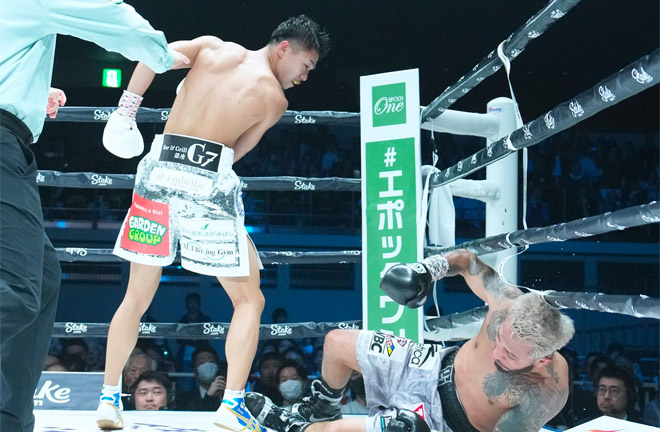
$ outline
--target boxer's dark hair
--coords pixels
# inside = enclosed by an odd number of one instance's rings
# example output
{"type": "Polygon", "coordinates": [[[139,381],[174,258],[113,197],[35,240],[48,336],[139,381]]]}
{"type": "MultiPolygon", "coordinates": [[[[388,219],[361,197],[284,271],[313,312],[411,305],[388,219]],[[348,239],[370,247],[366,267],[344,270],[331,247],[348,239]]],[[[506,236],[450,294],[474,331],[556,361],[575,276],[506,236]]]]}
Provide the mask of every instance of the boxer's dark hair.
{"type": "Polygon", "coordinates": [[[320,28],[320,27],[315,21],[303,14],[296,17],[290,17],[279,25],[273,32],[270,39],[270,43],[277,43],[286,40],[299,42],[306,50],[316,50],[319,54],[320,59],[324,58],[328,53],[330,48],[330,38],[328,33],[320,28]]]}

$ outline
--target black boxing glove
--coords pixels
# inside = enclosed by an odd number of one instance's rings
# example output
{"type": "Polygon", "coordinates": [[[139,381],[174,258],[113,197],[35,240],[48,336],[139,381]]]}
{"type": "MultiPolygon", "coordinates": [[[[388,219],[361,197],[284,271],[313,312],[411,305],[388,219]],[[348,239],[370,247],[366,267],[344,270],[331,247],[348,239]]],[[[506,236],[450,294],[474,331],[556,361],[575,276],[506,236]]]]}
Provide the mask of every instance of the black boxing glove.
{"type": "Polygon", "coordinates": [[[401,409],[397,409],[397,416],[388,423],[385,432],[431,432],[431,429],[423,418],[417,414],[409,410],[401,409]]]}
{"type": "Polygon", "coordinates": [[[398,264],[391,267],[386,273],[382,279],[380,285],[381,289],[391,298],[399,304],[407,306],[410,308],[417,308],[423,305],[426,301],[431,291],[433,282],[441,279],[447,274],[449,267],[447,260],[441,255],[435,255],[425,259],[422,263],[398,264]]]}

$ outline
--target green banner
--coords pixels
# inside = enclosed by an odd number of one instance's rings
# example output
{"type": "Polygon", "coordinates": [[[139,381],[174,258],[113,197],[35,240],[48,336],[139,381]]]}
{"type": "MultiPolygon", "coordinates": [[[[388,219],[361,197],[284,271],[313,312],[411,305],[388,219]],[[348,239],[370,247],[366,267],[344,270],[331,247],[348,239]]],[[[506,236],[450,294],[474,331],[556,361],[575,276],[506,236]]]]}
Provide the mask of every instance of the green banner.
{"type": "Polygon", "coordinates": [[[391,300],[380,289],[380,282],[383,274],[390,266],[397,263],[418,261],[417,234],[416,216],[417,212],[415,156],[415,141],[412,137],[394,140],[366,143],[365,156],[370,163],[366,164],[366,227],[366,254],[368,262],[366,267],[367,293],[367,301],[370,306],[365,328],[390,331],[397,335],[419,340],[417,332],[418,311],[401,306],[391,300]],[[410,334],[412,329],[416,334],[410,334]]]}
{"type": "Polygon", "coordinates": [[[418,221],[421,216],[421,159],[419,147],[419,77],[416,69],[360,77],[361,154],[362,186],[363,327],[408,338],[419,342],[423,341],[423,312],[421,308],[413,310],[397,304],[380,289],[380,282],[386,271],[395,264],[420,261],[422,257],[422,240],[418,238],[418,221]]]}

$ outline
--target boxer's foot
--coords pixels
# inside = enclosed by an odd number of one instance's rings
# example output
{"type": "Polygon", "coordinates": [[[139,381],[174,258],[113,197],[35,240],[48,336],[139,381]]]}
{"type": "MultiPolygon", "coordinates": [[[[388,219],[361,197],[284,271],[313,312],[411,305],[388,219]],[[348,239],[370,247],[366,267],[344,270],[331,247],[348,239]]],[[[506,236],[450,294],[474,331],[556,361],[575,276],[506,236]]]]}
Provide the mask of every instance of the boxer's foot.
{"type": "Polygon", "coordinates": [[[337,420],[342,418],[341,409],[342,391],[334,391],[326,386],[321,380],[314,380],[311,385],[312,395],[304,398],[302,402],[293,405],[291,412],[297,414],[309,422],[317,422],[337,420]]]}
{"type": "Polygon", "coordinates": [[[263,432],[263,430],[247,408],[242,397],[240,398],[223,398],[222,402],[214,417],[214,424],[223,430],[253,432],[263,432]]]}
{"type": "Polygon", "coordinates": [[[96,421],[99,428],[104,429],[109,429],[114,430],[121,429],[125,426],[121,414],[120,407],[117,407],[111,400],[102,400],[99,405],[96,411],[96,421]]]}
{"type": "Polygon", "coordinates": [[[245,403],[248,409],[262,426],[272,429],[278,432],[297,432],[303,430],[302,427],[309,424],[305,419],[282,408],[277,406],[267,397],[259,393],[254,393],[250,392],[245,394],[245,403]]]}

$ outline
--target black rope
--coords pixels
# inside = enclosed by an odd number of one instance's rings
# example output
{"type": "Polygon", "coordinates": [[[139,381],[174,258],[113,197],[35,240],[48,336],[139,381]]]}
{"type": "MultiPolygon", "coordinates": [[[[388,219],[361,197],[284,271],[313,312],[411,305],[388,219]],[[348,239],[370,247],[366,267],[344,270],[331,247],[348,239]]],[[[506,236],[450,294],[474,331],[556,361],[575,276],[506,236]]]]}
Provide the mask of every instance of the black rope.
{"type": "MultiPolygon", "coordinates": [[[[360,114],[351,112],[321,111],[293,111],[287,110],[278,122],[278,124],[300,125],[327,125],[360,126],[360,114]]],[[[99,123],[104,124],[108,119],[111,113],[117,109],[116,107],[61,107],[58,111],[57,117],[53,119],[46,118],[46,121],[53,122],[70,122],[99,123]]],[[[152,108],[140,107],[137,114],[136,121],[139,123],[164,123],[168,120],[170,113],[170,108],[152,108]]]]}
{"type": "Polygon", "coordinates": [[[544,115],[534,120],[469,157],[464,159],[453,166],[435,173],[430,181],[430,188],[437,187],[466,176],[507,156],[515,151],[537,144],[554,135],[569,128],[601,111],[614,105],[648,88],[655,86],[660,76],[660,69],[659,50],[657,49],[650,54],[639,59],[633,63],[574,98],[559,105],[544,115]]]}
{"type": "MultiPolygon", "coordinates": [[[[229,323],[213,322],[184,324],[178,323],[150,323],[140,322],[139,337],[148,338],[205,339],[225,339],[229,329],[229,323]]],[[[318,323],[312,322],[277,324],[261,324],[259,332],[259,339],[323,337],[330,331],[336,329],[358,329],[362,328],[362,321],[324,322],[318,323]]],[[[57,322],[55,322],[53,332],[53,337],[69,338],[76,337],[107,337],[110,323],[57,322]]]]}
{"type": "Polygon", "coordinates": [[[660,222],[660,203],[653,201],[653,202],[599,215],[563,223],[551,225],[546,227],[532,228],[497,235],[472,241],[449,247],[426,247],[426,253],[431,254],[445,253],[457,249],[466,249],[476,255],[483,255],[496,252],[515,247],[521,247],[532,244],[565,241],[571,239],[577,239],[648,224],[660,222]]]}
{"type": "MultiPolygon", "coordinates": [[[[243,190],[252,191],[342,191],[359,192],[361,188],[361,178],[340,178],[336,177],[318,178],[309,178],[286,176],[278,176],[276,177],[240,177],[243,190]]],[[[84,172],[65,172],[42,170],[37,174],[37,184],[41,186],[70,188],[119,189],[133,189],[135,181],[135,174],[115,174],[84,172]]]]}
{"type": "MultiPolygon", "coordinates": [[[[571,10],[574,6],[578,4],[580,0],[551,0],[514,33],[508,37],[503,46],[503,52],[509,60],[513,60],[524,50],[528,43],[537,38],[553,24],[571,10]]],[[[421,114],[421,120],[422,124],[438,117],[450,106],[486,78],[499,70],[504,65],[494,49],[477,65],[467,74],[462,77],[453,85],[449,87],[423,110],[421,114]]]]}

